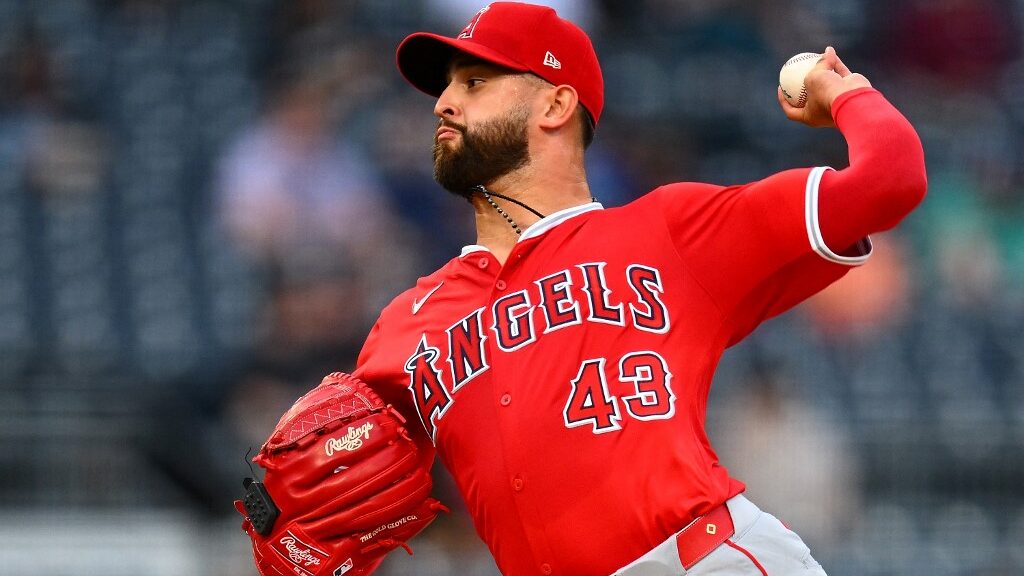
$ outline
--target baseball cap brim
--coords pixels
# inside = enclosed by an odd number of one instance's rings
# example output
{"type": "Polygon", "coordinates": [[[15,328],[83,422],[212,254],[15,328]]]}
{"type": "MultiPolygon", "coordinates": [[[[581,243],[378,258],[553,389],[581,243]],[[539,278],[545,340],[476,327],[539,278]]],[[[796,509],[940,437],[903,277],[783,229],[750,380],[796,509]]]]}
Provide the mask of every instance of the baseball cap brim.
{"type": "Polygon", "coordinates": [[[396,57],[399,70],[409,83],[426,94],[436,97],[440,96],[447,85],[448,66],[455,53],[463,53],[515,71],[524,72],[530,71],[528,67],[505,56],[490,48],[471,42],[450,38],[432,33],[420,32],[411,35],[404,39],[397,49],[396,57]]]}

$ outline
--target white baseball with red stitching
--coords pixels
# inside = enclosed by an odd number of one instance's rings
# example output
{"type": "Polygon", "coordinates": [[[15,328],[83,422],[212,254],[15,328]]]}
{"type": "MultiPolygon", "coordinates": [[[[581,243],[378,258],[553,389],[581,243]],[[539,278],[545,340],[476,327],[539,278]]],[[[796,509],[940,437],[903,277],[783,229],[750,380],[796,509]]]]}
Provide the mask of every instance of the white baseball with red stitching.
{"type": "Polygon", "coordinates": [[[789,103],[795,107],[803,107],[806,103],[806,90],[804,84],[804,80],[807,74],[821,58],[822,54],[809,52],[804,52],[791,57],[782,67],[779,76],[779,85],[782,89],[783,95],[789,103]]]}

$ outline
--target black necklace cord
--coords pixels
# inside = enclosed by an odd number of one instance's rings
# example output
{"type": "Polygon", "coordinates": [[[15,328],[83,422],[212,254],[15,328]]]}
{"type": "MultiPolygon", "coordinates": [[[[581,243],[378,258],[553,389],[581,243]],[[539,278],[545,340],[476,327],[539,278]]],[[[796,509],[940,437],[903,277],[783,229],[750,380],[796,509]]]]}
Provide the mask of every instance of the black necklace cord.
{"type": "Polygon", "coordinates": [[[536,215],[539,218],[544,218],[545,216],[535,209],[520,201],[515,199],[489,190],[484,185],[478,185],[473,187],[473,190],[486,196],[488,195],[499,198],[514,203],[536,215]]]}

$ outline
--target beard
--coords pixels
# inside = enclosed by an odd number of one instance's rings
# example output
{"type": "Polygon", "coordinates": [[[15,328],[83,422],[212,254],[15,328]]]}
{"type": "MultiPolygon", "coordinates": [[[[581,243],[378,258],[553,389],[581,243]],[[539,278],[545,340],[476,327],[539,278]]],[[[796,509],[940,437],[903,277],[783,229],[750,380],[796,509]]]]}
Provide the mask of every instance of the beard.
{"type": "Polygon", "coordinates": [[[508,114],[482,123],[471,130],[464,125],[442,120],[441,124],[458,130],[461,135],[461,146],[454,142],[438,142],[436,136],[433,149],[434,167],[434,178],[442,187],[455,194],[469,199],[472,195],[474,186],[485,185],[529,163],[528,140],[527,136],[529,109],[525,104],[512,109],[508,114]]]}

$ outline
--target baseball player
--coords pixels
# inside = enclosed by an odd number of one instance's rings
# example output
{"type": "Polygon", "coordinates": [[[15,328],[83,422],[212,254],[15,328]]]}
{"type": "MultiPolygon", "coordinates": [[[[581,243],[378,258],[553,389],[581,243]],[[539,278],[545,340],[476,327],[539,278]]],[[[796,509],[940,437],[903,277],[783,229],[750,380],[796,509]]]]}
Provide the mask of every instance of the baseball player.
{"type": "Polygon", "coordinates": [[[385,307],[360,353],[355,374],[421,426],[416,441],[432,456],[434,448],[453,476],[479,532],[504,575],[782,575],[825,574],[799,536],[743,496],[744,485],[720,463],[705,433],[705,406],[719,356],[765,320],[787,310],[865,262],[872,251],[868,235],[893,227],[923,199],[927,183],[920,139],[907,121],[862,75],[852,73],[830,47],[806,79],[807,105],[796,109],[778,96],[786,117],[809,126],[836,126],[849,144],[849,167],[797,167],[745,185],[727,187],[689,182],[666,184],[619,208],[605,208],[591,197],[584,168],[584,151],[600,122],[603,105],[603,74],[588,35],[547,7],[498,1],[481,9],[455,37],[416,32],[397,47],[397,67],[412,85],[435,98],[434,175],[444,188],[467,199],[476,213],[477,242],[385,307]]]}

